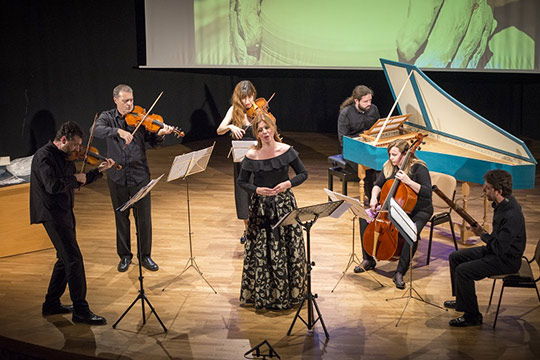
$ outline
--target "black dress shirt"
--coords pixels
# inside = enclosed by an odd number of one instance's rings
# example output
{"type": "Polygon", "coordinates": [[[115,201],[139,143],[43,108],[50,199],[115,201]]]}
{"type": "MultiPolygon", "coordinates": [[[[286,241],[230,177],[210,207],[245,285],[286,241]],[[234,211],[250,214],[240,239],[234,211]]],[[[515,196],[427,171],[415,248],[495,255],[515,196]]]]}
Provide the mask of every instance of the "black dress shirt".
{"type": "Polygon", "coordinates": [[[339,141],[341,150],[343,143],[343,136],[353,137],[357,137],[362,131],[367,130],[380,118],[380,114],[376,105],[372,104],[366,112],[362,112],[358,111],[354,103],[347,106],[340,112],[338,119],[338,124],[337,128],[339,141]]]}
{"type": "MultiPolygon", "coordinates": [[[[67,160],[67,154],[57,148],[52,141],[37,150],[32,160],[31,170],[30,191],[30,220],[31,224],[40,223],[47,221],[53,221],[57,226],[75,228],[75,220],[73,212],[74,198],[74,189],[80,187],[74,175],[76,170],[73,162],[67,160]]],[[[91,183],[103,175],[96,169],[93,169],[86,174],[86,184],[91,183]]]]}
{"type": "Polygon", "coordinates": [[[493,204],[494,209],[493,222],[493,232],[490,234],[483,234],[481,238],[487,245],[488,252],[495,254],[504,261],[510,259],[521,258],[524,252],[526,244],[526,230],[524,218],[521,207],[513,196],[509,196],[498,204],[493,204]]]}
{"type": "Polygon", "coordinates": [[[118,128],[132,133],[135,128],[128,126],[124,118],[120,116],[116,108],[108,111],[103,111],[96,121],[94,132],[96,138],[106,139],[107,147],[107,157],[112,159],[123,167],[120,171],[113,168],[109,169],[107,173],[108,178],[120,185],[136,185],[148,180],[150,173],[146,156],[146,143],[153,147],[157,147],[162,144],[164,137],[148,131],[142,126],[137,130],[131,143],[124,148],[125,140],[118,136],[118,128]]]}

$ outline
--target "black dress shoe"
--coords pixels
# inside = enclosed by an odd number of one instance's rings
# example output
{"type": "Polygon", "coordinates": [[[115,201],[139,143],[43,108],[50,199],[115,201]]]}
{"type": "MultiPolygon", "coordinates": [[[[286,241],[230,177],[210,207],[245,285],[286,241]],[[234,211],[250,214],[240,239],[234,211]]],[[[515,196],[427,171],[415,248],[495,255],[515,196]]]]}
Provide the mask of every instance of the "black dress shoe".
{"type": "Polygon", "coordinates": [[[71,305],[65,305],[59,304],[52,306],[46,305],[44,304],[42,308],[42,315],[44,316],[60,314],[65,314],[73,312],[73,306],[71,305]]]}
{"type": "Polygon", "coordinates": [[[131,263],[131,257],[127,256],[124,256],[120,261],[117,268],[119,272],[124,272],[128,270],[129,266],[131,263]]]}
{"type": "Polygon", "coordinates": [[[152,260],[150,256],[144,256],[142,259],[142,266],[151,271],[157,271],[159,268],[159,266],[152,260]]]}
{"type": "Polygon", "coordinates": [[[363,260],[360,265],[359,265],[354,268],[354,272],[357,273],[362,273],[366,271],[373,270],[376,266],[376,261],[372,260],[363,260]]]}
{"type": "Polygon", "coordinates": [[[401,289],[405,289],[405,283],[403,280],[403,276],[401,273],[397,272],[394,275],[393,279],[394,285],[395,283],[396,288],[401,289]]]}
{"type": "Polygon", "coordinates": [[[449,321],[449,325],[455,327],[464,327],[477,326],[482,324],[482,320],[483,320],[481,313],[480,315],[473,317],[468,317],[465,315],[461,317],[456,318],[449,321]]]}
{"type": "Polygon", "coordinates": [[[447,308],[452,309],[456,309],[456,300],[449,300],[444,302],[444,307],[447,308]]]}
{"type": "Polygon", "coordinates": [[[76,323],[83,323],[91,325],[105,325],[107,321],[104,317],[95,314],[90,311],[81,314],[73,312],[72,321],[76,323]]]}

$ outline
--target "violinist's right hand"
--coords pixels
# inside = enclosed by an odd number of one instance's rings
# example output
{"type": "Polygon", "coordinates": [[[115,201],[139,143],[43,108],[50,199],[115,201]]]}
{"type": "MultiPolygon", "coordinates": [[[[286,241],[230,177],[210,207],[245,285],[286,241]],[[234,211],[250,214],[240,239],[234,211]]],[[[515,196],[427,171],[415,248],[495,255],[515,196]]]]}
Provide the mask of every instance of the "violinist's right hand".
{"type": "Polygon", "coordinates": [[[131,133],[127,131],[122,129],[118,129],[117,134],[118,132],[118,136],[125,140],[125,144],[128,145],[130,144],[133,139],[133,137],[131,133]]]}
{"type": "Polygon", "coordinates": [[[234,125],[230,124],[229,127],[229,128],[235,139],[242,139],[244,134],[245,134],[245,130],[234,125]]]}
{"type": "Polygon", "coordinates": [[[77,182],[84,185],[86,182],[86,174],[84,173],[75,173],[74,175],[76,178],[77,182]]]}

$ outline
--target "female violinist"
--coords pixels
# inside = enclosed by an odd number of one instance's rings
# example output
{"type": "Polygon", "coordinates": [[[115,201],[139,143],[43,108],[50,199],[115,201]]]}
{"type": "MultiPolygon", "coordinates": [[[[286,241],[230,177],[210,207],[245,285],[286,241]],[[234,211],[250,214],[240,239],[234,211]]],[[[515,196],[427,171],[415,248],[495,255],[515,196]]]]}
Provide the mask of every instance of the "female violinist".
{"type": "MultiPolygon", "coordinates": [[[[388,150],[389,160],[386,161],[373,187],[371,195],[370,205],[371,211],[376,211],[379,203],[378,198],[386,181],[392,179],[396,179],[400,181],[402,185],[409,187],[417,196],[416,204],[409,215],[416,225],[418,237],[433,214],[431,180],[427,165],[412,153],[407,165],[401,170],[406,154],[409,149],[409,145],[406,140],[399,139],[392,142],[388,145],[388,150]]],[[[398,289],[405,289],[405,284],[403,278],[408,269],[411,260],[410,255],[410,247],[405,241],[399,258],[399,262],[393,278],[393,281],[398,289]]],[[[366,252],[363,240],[362,244],[363,260],[360,266],[355,267],[355,272],[361,272],[374,269],[376,265],[374,257],[366,252]]],[[[414,245],[412,250],[414,255],[418,245],[418,240],[414,245]]]]}
{"type": "MultiPolygon", "coordinates": [[[[247,110],[253,106],[257,94],[254,85],[248,80],[242,80],[235,87],[231,100],[232,105],[227,112],[217,130],[217,135],[222,135],[230,131],[233,140],[255,140],[251,126],[252,119],[246,115],[247,110]]],[[[249,197],[247,192],[238,186],[237,180],[241,166],[241,162],[234,162],[234,180],[235,186],[234,188],[237,218],[244,221],[244,232],[240,239],[241,243],[245,243],[245,234],[247,229],[248,215],[249,197]]]]}

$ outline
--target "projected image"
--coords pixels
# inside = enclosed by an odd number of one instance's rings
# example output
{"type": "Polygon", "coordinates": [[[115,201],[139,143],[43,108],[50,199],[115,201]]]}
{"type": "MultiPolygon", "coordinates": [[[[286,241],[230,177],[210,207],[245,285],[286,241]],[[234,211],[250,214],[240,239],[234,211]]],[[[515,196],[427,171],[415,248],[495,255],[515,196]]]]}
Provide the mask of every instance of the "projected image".
{"type": "Polygon", "coordinates": [[[369,1],[349,0],[320,1],[306,0],[195,0],[194,5],[194,16],[196,61],[198,65],[306,67],[369,67],[380,68],[379,58],[402,61],[426,68],[538,70],[538,56],[535,52],[536,45],[538,2],[534,0],[386,0],[369,1]]]}

